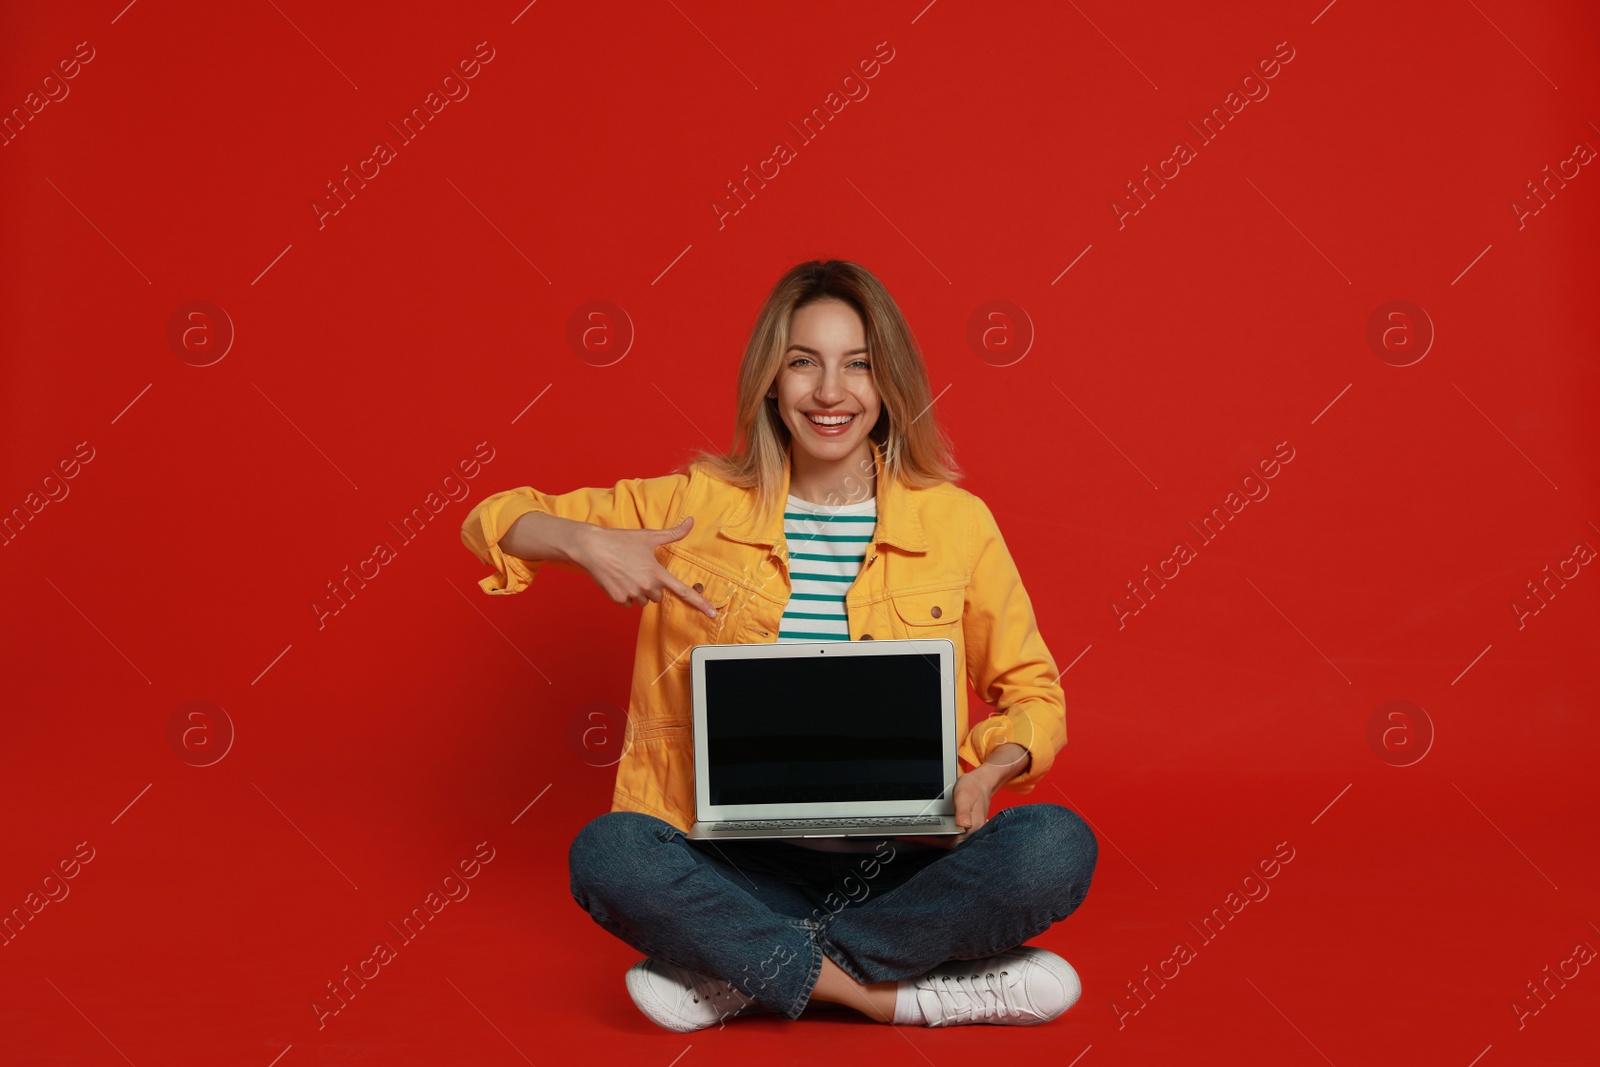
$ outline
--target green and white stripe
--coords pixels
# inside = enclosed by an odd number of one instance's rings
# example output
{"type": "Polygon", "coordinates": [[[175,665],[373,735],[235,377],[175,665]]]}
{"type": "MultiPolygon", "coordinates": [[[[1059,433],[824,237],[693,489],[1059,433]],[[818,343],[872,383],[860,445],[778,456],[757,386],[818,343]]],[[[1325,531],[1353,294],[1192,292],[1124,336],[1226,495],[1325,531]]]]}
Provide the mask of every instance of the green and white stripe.
{"type": "Polygon", "coordinates": [[[848,505],[826,506],[805,501],[790,494],[784,513],[784,532],[788,544],[792,593],[781,620],[778,641],[815,640],[850,640],[844,596],[860,570],[876,526],[876,499],[848,505]]]}

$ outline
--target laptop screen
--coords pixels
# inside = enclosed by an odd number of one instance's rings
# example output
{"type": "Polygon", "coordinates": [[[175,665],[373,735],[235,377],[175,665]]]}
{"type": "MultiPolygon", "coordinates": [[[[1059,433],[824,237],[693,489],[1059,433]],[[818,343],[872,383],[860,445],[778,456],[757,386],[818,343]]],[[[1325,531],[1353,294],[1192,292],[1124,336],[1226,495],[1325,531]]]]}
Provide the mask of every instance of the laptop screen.
{"type": "Polygon", "coordinates": [[[709,802],[715,805],[780,804],[937,799],[944,793],[939,656],[902,654],[708,660],[705,667],[709,802]]]}

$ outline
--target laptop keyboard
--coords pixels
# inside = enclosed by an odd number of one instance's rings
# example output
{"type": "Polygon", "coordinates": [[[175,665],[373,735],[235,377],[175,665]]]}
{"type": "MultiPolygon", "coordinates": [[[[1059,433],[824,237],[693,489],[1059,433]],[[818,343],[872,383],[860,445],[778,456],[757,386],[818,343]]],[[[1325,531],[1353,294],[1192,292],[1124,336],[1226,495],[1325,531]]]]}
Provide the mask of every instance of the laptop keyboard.
{"type": "Polygon", "coordinates": [[[724,831],[780,828],[817,829],[844,827],[859,827],[863,828],[938,825],[942,820],[941,815],[870,818],[819,818],[807,819],[726,821],[706,824],[710,831],[724,831]]]}

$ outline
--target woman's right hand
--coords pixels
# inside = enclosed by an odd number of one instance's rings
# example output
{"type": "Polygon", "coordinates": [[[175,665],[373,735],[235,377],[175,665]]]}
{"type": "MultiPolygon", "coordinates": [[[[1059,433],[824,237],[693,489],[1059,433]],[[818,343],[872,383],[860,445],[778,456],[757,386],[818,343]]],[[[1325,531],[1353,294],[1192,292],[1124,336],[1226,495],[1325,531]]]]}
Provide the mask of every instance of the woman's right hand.
{"type": "Polygon", "coordinates": [[[580,564],[615,603],[626,606],[643,606],[646,601],[660,602],[664,591],[673,593],[714,619],[716,610],[705,597],[661,566],[654,553],[657,546],[681,539],[692,529],[693,517],[688,516],[675,527],[663,530],[645,529],[624,529],[592,526],[586,531],[580,564]]]}

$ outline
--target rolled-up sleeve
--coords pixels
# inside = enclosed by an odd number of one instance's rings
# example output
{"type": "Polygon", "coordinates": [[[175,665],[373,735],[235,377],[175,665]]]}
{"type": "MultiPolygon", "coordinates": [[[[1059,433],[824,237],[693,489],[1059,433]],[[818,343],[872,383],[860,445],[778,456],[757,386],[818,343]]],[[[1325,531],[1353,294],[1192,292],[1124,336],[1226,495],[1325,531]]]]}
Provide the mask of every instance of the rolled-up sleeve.
{"type": "Polygon", "coordinates": [[[526,486],[493,494],[477,504],[465,518],[461,531],[462,542],[479,560],[496,571],[478,581],[481,589],[490,594],[513,594],[524,590],[546,563],[568,570],[581,572],[581,568],[561,560],[527,560],[504,553],[498,542],[519,518],[534,511],[609,528],[660,529],[677,509],[688,482],[688,475],[679,473],[653,478],[625,479],[610,487],[581,488],[560,494],[547,494],[526,486]]]}
{"type": "Polygon", "coordinates": [[[990,509],[975,497],[973,545],[975,556],[963,618],[967,673],[979,697],[996,708],[996,714],[972,725],[960,748],[960,756],[973,766],[981,764],[995,748],[1010,741],[1025,746],[1032,756],[1028,769],[1005,782],[1002,787],[1016,793],[1029,793],[1052,765],[1056,755],[1066,743],[1065,702],[1056,664],[1038,629],[1031,602],[990,509]]]}

